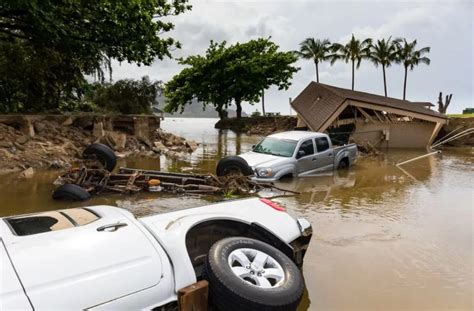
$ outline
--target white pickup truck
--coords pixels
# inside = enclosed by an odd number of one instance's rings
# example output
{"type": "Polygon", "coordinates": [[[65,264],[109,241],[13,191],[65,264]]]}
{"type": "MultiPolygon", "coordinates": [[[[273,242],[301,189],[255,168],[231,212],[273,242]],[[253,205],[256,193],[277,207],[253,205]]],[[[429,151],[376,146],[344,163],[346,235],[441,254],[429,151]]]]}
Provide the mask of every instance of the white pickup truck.
{"type": "Polygon", "coordinates": [[[269,199],[253,199],[230,201],[202,207],[171,212],[137,219],[128,211],[111,206],[95,206],[0,218],[0,310],[136,310],[143,309],[176,310],[177,292],[203,278],[209,281],[209,289],[213,305],[222,310],[295,310],[303,294],[304,282],[299,269],[312,233],[310,224],[305,219],[295,219],[285,212],[283,208],[269,199]]]}
{"type": "Polygon", "coordinates": [[[269,135],[252,148],[252,151],[236,156],[225,157],[219,161],[216,170],[217,176],[222,176],[230,174],[241,173],[247,176],[253,176],[254,179],[262,181],[276,181],[283,177],[288,176],[298,177],[331,170],[348,167],[356,161],[358,153],[356,144],[350,144],[337,147],[333,147],[329,136],[323,133],[306,131],[288,131],[269,135]]]}

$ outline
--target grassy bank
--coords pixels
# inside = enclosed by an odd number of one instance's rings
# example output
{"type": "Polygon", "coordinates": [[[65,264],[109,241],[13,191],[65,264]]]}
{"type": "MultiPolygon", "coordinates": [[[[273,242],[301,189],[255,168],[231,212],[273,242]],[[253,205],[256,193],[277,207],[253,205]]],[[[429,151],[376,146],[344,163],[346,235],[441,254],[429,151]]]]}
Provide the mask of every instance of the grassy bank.
{"type": "Polygon", "coordinates": [[[447,114],[448,118],[474,118],[474,113],[469,113],[471,114],[447,114]]]}

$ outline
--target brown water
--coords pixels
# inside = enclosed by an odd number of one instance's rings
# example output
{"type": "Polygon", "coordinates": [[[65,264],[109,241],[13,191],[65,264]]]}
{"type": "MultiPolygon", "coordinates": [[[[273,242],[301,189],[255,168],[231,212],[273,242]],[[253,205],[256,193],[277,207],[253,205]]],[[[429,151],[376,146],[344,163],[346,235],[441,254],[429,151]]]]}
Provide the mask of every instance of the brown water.
{"type": "MultiPolygon", "coordinates": [[[[301,195],[275,199],[287,207],[289,212],[309,218],[315,232],[303,267],[308,291],[299,310],[472,310],[474,289],[473,216],[474,199],[473,180],[474,151],[470,149],[445,151],[442,155],[423,159],[403,166],[405,173],[392,164],[423,153],[412,151],[389,152],[383,159],[362,158],[348,173],[282,181],[282,186],[300,191],[301,195]]],[[[0,180],[1,216],[84,205],[107,204],[123,207],[138,215],[143,215],[207,204],[217,199],[212,197],[178,197],[161,194],[143,194],[129,197],[117,195],[98,197],[84,203],[53,202],[50,197],[56,172],[40,172],[31,180],[16,180],[3,176],[0,180]]],[[[213,128],[216,119],[166,119],[163,128],[201,143],[200,148],[186,159],[177,160],[138,158],[120,161],[122,166],[202,173],[214,172],[216,160],[223,156],[247,151],[260,138],[255,136],[237,135],[230,131],[218,131],[213,128]]]]}

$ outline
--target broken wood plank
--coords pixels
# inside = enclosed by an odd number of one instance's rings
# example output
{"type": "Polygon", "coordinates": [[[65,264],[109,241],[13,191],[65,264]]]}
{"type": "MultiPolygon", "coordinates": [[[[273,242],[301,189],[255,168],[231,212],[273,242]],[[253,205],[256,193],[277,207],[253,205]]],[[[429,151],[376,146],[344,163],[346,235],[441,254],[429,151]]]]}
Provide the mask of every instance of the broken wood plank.
{"type": "Polygon", "coordinates": [[[208,307],[208,281],[202,280],[198,282],[186,287],[179,290],[178,293],[178,311],[207,311],[208,307]]]}
{"type": "Polygon", "coordinates": [[[362,114],[363,115],[367,118],[365,119],[368,119],[370,122],[375,123],[369,114],[361,108],[360,107],[356,107],[362,114]]]}

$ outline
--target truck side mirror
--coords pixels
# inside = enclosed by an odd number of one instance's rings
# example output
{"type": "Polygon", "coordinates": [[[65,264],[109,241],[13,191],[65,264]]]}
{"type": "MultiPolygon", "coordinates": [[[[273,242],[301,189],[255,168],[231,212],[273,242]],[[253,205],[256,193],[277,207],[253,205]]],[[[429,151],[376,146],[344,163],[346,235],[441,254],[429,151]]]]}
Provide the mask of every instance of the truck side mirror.
{"type": "Polygon", "coordinates": [[[256,146],[255,144],[251,146],[251,149],[254,150],[256,146]]]}
{"type": "Polygon", "coordinates": [[[296,157],[298,159],[306,155],[305,151],[303,150],[299,150],[296,157]]]}

